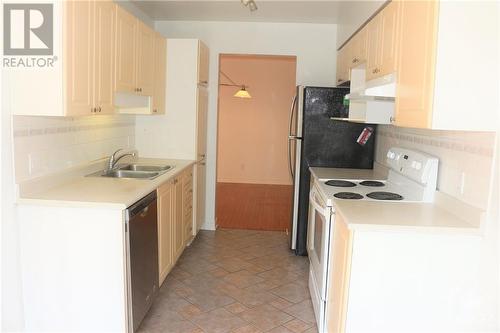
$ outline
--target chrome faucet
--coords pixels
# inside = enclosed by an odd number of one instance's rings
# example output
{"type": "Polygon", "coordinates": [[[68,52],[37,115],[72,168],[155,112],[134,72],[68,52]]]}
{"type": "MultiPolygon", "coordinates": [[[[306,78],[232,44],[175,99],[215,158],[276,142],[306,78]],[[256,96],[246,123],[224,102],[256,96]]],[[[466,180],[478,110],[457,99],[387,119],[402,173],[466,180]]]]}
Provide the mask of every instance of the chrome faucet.
{"type": "Polygon", "coordinates": [[[134,152],[126,153],[117,157],[116,156],[117,153],[123,150],[124,149],[118,149],[110,156],[108,164],[108,171],[113,169],[117,162],[124,157],[128,156],[132,156],[135,157],[136,155],[136,153],[134,152]]]}

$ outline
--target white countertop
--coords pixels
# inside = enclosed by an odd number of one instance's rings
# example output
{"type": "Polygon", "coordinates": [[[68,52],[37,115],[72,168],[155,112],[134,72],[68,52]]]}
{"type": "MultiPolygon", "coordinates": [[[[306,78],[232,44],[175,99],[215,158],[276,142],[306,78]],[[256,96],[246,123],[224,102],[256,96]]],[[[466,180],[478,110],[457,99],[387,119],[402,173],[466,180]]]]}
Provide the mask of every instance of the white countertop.
{"type": "Polygon", "coordinates": [[[125,209],[166,182],[180,173],[186,168],[193,165],[194,161],[186,160],[162,159],[140,158],[133,161],[134,163],[152,165],[174,165],[172,169],[154,179],[136,179],[101,177],[84,177],[91,173],[103,169],[104,165],[102,162],[72,170],[70,177],[67,173],[56,174],[31,182],[29,189],[21,191],[18,200],[19,204],[51,205],[81,207],[88,207],[114,209],[125,209]],[[58,178],[64,178],[63,182],[57,183],[58,178]]]}
{"type": "MultiPolygon", "coordinates": [[[[411,230],[429,232],[456,232],[479,233],[482,218],[484,218],[484,212],[477,208],[470,206],[442,193],[437,190],[435,203],[411,202],[392,202],[345,200],[333,198],[335,208],[343,217],[349,229],[354,230],[411,230]],[[452,212],[460,212],[460,215],[452,212]]],[[[334,179],[357,180],[361,179],[372,180],[385,180],[386,178],[380,170],[345,169],[341,168],[314,168],[310,168],[312,175],[318,179],[334,179]]]]}

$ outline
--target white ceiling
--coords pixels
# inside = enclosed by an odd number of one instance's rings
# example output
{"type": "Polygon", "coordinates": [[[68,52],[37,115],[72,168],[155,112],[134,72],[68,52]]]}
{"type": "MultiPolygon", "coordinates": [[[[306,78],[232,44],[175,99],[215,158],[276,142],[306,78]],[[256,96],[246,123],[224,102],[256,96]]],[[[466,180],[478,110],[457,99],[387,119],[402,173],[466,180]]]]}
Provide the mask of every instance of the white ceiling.
{"type": "Polygon", "coordinates": [[[148,15],[154,20],[197,21],[230,21],[253,22],[279,22],[302,23],[319,23],[334,24],[339,23],[339,4],[343,1],[333,1],[329,0],[315,1],[255,0],[258,7],[257,11],[252,12],[241,4],[240,0],[224,0],[220,1],[202,0],[195,1],[187,0],[175,1],[165,0],[161,1],[137,0],[130,0],[134,4],[148,15]]]}

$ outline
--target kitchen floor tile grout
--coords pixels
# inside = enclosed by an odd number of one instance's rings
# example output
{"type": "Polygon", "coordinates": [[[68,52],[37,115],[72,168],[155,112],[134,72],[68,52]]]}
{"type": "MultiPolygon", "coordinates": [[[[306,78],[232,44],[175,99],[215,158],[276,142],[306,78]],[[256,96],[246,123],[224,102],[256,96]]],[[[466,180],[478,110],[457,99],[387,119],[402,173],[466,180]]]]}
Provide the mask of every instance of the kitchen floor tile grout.
{"type": "Polygon", "coordinates": [[[191,332],[222,333],[268,332],[273,330],[298,333],[315,328],[314,317],[307,287],[308,269],[308,261],[306,257],[296,257],[288,250],[286,234],[278,232],[227,230],[219,230],[214,232],[201,231],[199,235],[185,251],[176,264],[160,289],[160,295],[140,327],[139,332],[174,332],[187,333],[191,332]],[[234,313],[226,307],[238,304],[244,309],[240,312],[234,313]],[[223,275],[215,276],[210,273],[217,270],[223,275]],[[299,305],[298,313],[302,318],[298,318],[296,310],[291,310],[299,305]],[[254,251],[260,252],[252,256],[254,251]]]}

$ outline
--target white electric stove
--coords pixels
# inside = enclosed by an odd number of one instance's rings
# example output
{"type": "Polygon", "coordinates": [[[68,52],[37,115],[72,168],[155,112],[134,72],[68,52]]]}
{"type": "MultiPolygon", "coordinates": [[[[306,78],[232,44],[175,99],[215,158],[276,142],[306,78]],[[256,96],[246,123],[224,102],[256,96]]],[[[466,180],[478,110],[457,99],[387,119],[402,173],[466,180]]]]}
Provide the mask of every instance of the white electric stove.
{"type": "Polygon", "coordinates": [[[388,150],[386,161],[390,168],[387,180],[340,179],[327,179],[319,180],[316,185],[319,187],[319,191],[326,201],[326,205],[332,207],[334,199],[343,200],[361,200],[399,202],[432,202],[434,198],[434,193],[436,189],[436,185],[438,168],[438,159],[429,155],[416,151],[395,147],[388,150]]]}
{"type": "MultiPolygon", "coordinates": [[[[438,159],[434,157],[421,152],[395,147],[388,150],[386,161],[390,168],[387,180],[341,179],[315,179],[311,187],[309,203],[308,240],[307,250],[310,262],[309,288],[313,305],[319,332],[326,332],[325,323],[326,306],[328,298],[328,292],[329,260],[332,236],[335,220],[335,204],[337,200],[370,201],[391,202],[395,204],[399,202],[433,202],[436,188],[438,169],[438,159]]],[[[363,209],[362,204],[359,209],[363,209]]]]}

